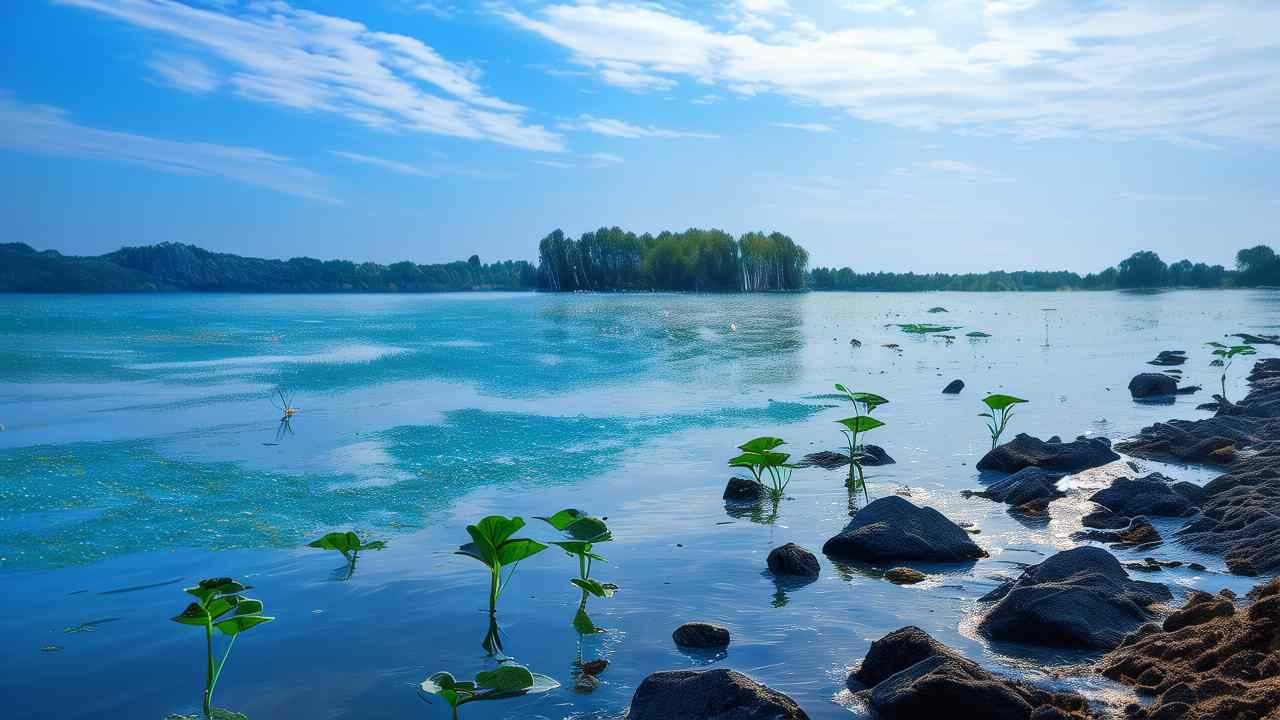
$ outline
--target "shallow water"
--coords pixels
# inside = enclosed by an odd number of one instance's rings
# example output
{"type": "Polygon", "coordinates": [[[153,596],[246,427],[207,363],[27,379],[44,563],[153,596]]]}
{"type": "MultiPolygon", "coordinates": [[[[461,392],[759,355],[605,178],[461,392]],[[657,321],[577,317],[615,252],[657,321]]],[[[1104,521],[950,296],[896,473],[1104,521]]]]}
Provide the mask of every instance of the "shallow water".
{"type": "MultiPolygon", "coordinates": [[[[1195,417],[1218,378],[1201,343],[1236,330],[1274,332],[1280,315],[1280,293],[1272,291],[1180,291],[1158,293],[973,294],[310,296],[0,297],[0,573],[5,579],[0,703],[25,718],[160,717],[197,708],[204,664],[199,631],[169,622],[185,605],[182,586],[216,574],[247,578],[278,620],[241,638],[218,690],[217,703],[261,719],[449,717],[440,701],[425,703],[415,687],[436,669],[469,676],[492,665],[480,645],[486,630],[487,574],[479,564],[451,552],[467,539],[463,526],[493,512],[530,518],[527,536],[556,539],[534,516],[574,506],[608,518],[615,536],[594,576],[622,587],[614,598],[590,602],[590,617],[607,632],[579,638],[571,624],[578,600],[572,561],[554,548],[525,562],[499,605],[506,652],[566,686],[548,695],[463,707],[462,718],[618,717],[642,677],[655,670],[712,665],[737,668],[796,698],[815,719],[858,716],[842,692],[845,667],[859,660],[873,639],[912,623],[996,670],[1075,687],[1105,701],[1124,703],[1126,692],[1089,675],[1048,678],[1046,669],[1092,656],[989,644],[972,633],[976,599],[1020,567],[1070,545],[1089,491],[1128,471],[1121,463],[1071,479],[1072,497],[1055,502],[1048,523],[1017,521],[998,504],[958,493],[982,485],[973,465],[990,444],[977,415],[984,392],[1002,391],[1028,398],[1009,432],[1123,437],[1167,417],[1195,417]],[[883,568],[824,565],[819,581],[800,587],[778,585],[763,569],[768,549],[792,540],[815,550],[848,521],[852,501],[838,471],[798,470],[777,512],[732,513],[720,498],[735,445],[759,434],[779,435],[795,454],[842,447],[834,421],[850,413],[827,395],[836,381],[892,399],[876,415],[889,424],[867,439],[886,448],[899,464],[868,470],[872,497],[897,492],[982,528],[976,539],[992,556],[975,564],[933,568],[928,582],[903,588],[879,579],[883,568]],[[1207,390],[1169,405],[1134,404],[1124,386],[1164,348],[1191,351],[1184,377],[1207,390]],[[681,621],[718,621],[734,633],[727,657],[690,656],[674,648],[669,634],[681,621]],[[364,555],[348,581],[339,556],[302,546],[330,529],[350,527],[390,544],[364,555]],[[600,657],[612,662],[592,695],[573,691],[573,662],[600,657]],[[956,342],[905,334],[886,323],[937,322],[961,326],[956,342]],[[283,385],[301,410],[284,433],[269,397],[283,385]],[[939,394],[957,376],[968,384],[959,397],[939,394]]],[[[1169,570],[1153,575],[1176,589],[1247,589],[1252,583],[1222,574],[1223,563],[1169,543],[1154,552],[1117,552],[1123,561],[1152,557],[1203,562],[1211,571],[1169,570]]],[[[1142,468],[1201,483],[1213,475],[1200,469],[1140,462],[1142,468]]],[[[1231,397],[1243,394],[1243,361],[1228,378],[1231,397]]]]}

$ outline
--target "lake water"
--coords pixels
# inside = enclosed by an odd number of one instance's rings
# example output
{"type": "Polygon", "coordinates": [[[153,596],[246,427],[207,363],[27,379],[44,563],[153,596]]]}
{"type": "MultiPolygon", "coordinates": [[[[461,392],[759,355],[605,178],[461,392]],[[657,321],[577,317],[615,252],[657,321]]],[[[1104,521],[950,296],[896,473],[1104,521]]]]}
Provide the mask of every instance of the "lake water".
{"type": "MultiPolygon", "coordinates": [[[[204,667],[201,632],[169,621],[188,601],[181,588],[205,576],[245,578],[277,620],[240,638],[214,700],[253,718],[448,718],[443,702],[425,702],[416,685],[437,669],[468,677],[495,664],[480,646],[487,627],[487,571],[453,550],[468,540],[464,526],[488,514],[523,515],[529,537],[558,539],[536,516],[573,506],[607,518],[615,534],[593,576],[621,586],[614,598],[590,601],[590,616],[606,632],[581,637],[574,631],[576,564],[554,547],[524,563],[499,604],[506,653],[565,686],[547,695],[463,707],[463,719],[620,717],[639,681],[658,669],[730,666],[796,698],[813,718],[855,718],[862,711],[842,693],[846,667],[860,660],[872,639],[913,623],[995,670],[1074,687],[1104,701],[1124,702],[1125,691],[1090,676],[1046,679],[1044,668],[1091,657],[988,643],[972,632],[977,599],[1021,566],[1071,546],[1088,491],[1129,470],[1118,464],[1065,481],[1080,491],[1053,504],[1049,522],[1016,521],[1003,505],[959,495],[981,484],[973,467],[991,442],[977,416],[983,393],[998,390],[1027,398],[1009,433],[1122,438],[1157,420],[1193,417],[1219,379],[1202,344],[1233,331],[1274,332],[1280,321],[1280,291],[1177,291],[1164,293],[683,295],[198,296],[0,297],[0,575],[5,580],[0,707],[20,718],[153,718],[198,709],[204,667]],[[899,461],[867,472],[871,497],[900,492],[982,529],[976,540],[991,556],[975,564],[933,568],[928,582],[904,588],[881,580],[882,567],[836,566],[823,556],[821,579],[800,587],[778,585],[765,571],[765,555],[787,541],[818,550],[856,508],[839,471],[798,470],[778,511],[728,512],[721,496],[736,445],[757,435],[780,435],[796,455],[843,446],[834,421],[851,413],[828,395],[837,381],[891,398],[876,414],[889,425],[869,436],[899,461]],[[1165,348],[1191,351],[1185,378],[1207,390],[1165,406],[1136,404],[1125,391],[1128,379],[1165,348]],[[670,639],[676,625],[696,618],[727,625],[734,637],[725,657],[685,654],[670,639]],[[348,580],[340,556],[304,544],[339,527],[390,543],[384,551],[365,553],[348,580]],[[593,694],[573,691],[574,662],[602,657],[612,662],[593,694]],[[905,334],[888,323],[937,322],[961,326],[956,342],[905,334]],[[300,411],[282,434],[271,395],[287,387],[300,411]],[[958,397],[939,393],[955,377],[968,384],[958,397]]],[[[1223,561],[1168,544],[1155,551],[1117,555],[1202,561],[1211,571],[1168,570],[1158,576],[1176,590],[1251,587],[1251,581],[1222,575],[1223,561]]],[[[1200,482],[1212,476],[1202,470],[1141,462],[1142,468],[1200,482]]],[[[1248,362],[1239,362],[1227,383],[1232,398],[1241,395],[1248,362]]]]}

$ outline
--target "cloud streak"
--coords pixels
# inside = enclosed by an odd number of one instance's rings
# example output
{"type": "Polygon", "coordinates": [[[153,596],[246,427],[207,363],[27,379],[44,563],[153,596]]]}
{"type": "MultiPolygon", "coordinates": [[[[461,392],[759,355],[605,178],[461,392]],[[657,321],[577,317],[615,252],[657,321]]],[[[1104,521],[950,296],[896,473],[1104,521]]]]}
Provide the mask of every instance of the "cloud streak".
{"type": "Polygon", "coordinates": [[[30,153],[109,160],[145,167],[165,173],[188,176],[214,177],[308,199],[332,203],[338,202],[328,191],[326,179],[312,171],[297,166],[288,158],[266,152],[256,148],[164,139],[79,125],[69,119],[64,111],[56,107],[24,104],[5,94],[0,94],[0,147],[30,153]]]}
{"type": "Polygon", "coordinates": [[[640,126],[616,119],[596,117],[585,113],[573,121],[560,124],[561,129],[584,131],[604,136],[628,139],[650,138],[671,139],[718,139],[718,135],[708,133],[672,130],[649,126],[640,126]]]}
{"type": "Polygon", "coordinates": [[[374,128],[425,133],[488,141],[535,151],[562,151],[564,142],[558,134],[523,119],[527,109],[487,94],[478,84],[479,71],[470,65],[448,61],[430,47],[411,37],[372,30],[357,22],[295,8],[281,1],[229,6],[225,12],[194,7],[170,0],[54,0],[60,4],[87,9],[178,40],[211,55],[229,68],[228,84],[240,96],[253,101],[309,112],[333,113],[374,128]]]}
{"type": "Polygon", "coordinates": [[[1123,139],[1149,137],[1192,145],[1205,138],[1273,145],[1280,136],[1280,35],[1266,29],[1280,27],[1280,4],[1204,3],[1181,0],[1136,0],[1126,3],[1072,3],[1061,0],[949,1],[925,6],[908,16],[901,3],[875,0],[849,4],[850,13],[839,24],[826,13],[824,28],[781,3],[749,3],[719,19],[690,16],[654,3],[582,0],[547,4],[533,11],[503,5],[495,11],[510,23],[565,48],[573,64],[593,70],[602,81],[629,90],[667,90],[685,81],[743,95],[776,93],[804,103],[843,110],[855,118],[919,130],[947,129],[968,134],[1004,134],[1029,139],[1087,135],[1123,139]]]}

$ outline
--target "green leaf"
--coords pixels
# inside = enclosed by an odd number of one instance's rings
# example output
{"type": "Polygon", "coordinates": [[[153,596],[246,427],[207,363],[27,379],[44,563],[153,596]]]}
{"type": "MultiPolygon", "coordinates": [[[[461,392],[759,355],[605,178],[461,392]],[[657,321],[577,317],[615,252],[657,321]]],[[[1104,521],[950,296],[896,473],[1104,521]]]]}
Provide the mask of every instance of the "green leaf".
{"type": "Polygon", "coordinates": [[[473,542],[464,547],[472,546],[472,552],[473,556],[481,558],[484,563],[492,565],[496,561],[499,542],[495,542],[485,533],[483,529],[475,525],[467,525],[466,530],[472,538],[473,542]]]}
{"type": "Polygon", "coordinates": [[[731,459],[728,464],[734,467],[761,467],[765,465],[765,458],[761,453],[748,452],[731,459]]]}
{"type": "Polygon", "coordinates": [[[233,636],[246,631],[258,625],[273,621],[275,617],[269,617],[257,615],[238,615],[222,621],[215,623],[214,627],[225,635],[229,636],[233,636]]]}
{"type": "Polygon", "coordinates": [[[489,548],[483,548],[475,543],[469,543],[460,547],[454,554],[457,554],[471,557],[483,563],[487,566],[492,567],[496,558],[496,551],[489,548]]]}
{"type": "Polygon", "coordinates": [[[884,426],[886,423],[866,415],[847,418],[836,421],[848,428],[851,432],[862,433],[884,426]]]}
{"type": "Polygon", "coordinates": [[[359,549],[362,550],[384,550],[387,545],[387,541],[373,541],[361,545],[359,549]]]}
{"type": "Polygon", "coordinates": [[[456,683],[455,679],[451,673],[441,671],[430,676],[421,683],[421,688],[426,692],[435,694],[442,690],[452,689],[456,683]]]}
{"type": "Polygon", "coordinates": [[[263,610],[263,606],[262,602],[255,599],[241,598],[235,609],[235,615],[255,615],[260,614],[263,610]]]}
{"type": "Polygon", "coordinates": [[[546,545],[530,539],[513,539],[504,543],[498,550],[498,559],[502,565],[509,565],[520,561],[547,549],[546,545]]]}
{"type": "Polygon", "coordinates": [[[572,508],[562,510],[549,517],[545,517],[537,516],[536,519],[540,519],[549,524],[558,531],[564,531],[575,522],[587,516],[585,512],[572,508]]]}
{"type": "Polygon", "coordinates": [[[210,600],[205,606],[208,613],[212,618],[217,618],[237,607],[237,606],[243,598],[238,595],[224,595],[210,600]]]}
{"type": "Polygon", "coordinates": [[[850,398],[855,402],[865,404],[869,412],[881,405],[888,404],[889,400],[883,397],[873,393],[863,392],[850,393],[850,398]]]}
{"type": "Polygon", "coordinates": [[[994,411],[1002,410],[1012,405],[1029,402],[1027,400],[1012,396],[1003,394],[991,394],[981,401],[994,411]]]}
{"type": "Polygon", "coordinates": [[[764,436],[755,438],[739,446],[739,449],[747,453],[761,453],[772,450],[786,442],[779,438],[764,436]]]}
{"type": "Polygon", "coordinates": [[[203,605],[210,598],[222,594],[238,593],[250,589],[229,577],[200,580],[197,586],[187,588],[183,591],[198,598],[203,605]]]}
{"type": "Polygon", "coordinates": [[[585,517],[569,526],[567,533],[576,539],[597,542],[605,542],[612,539],[610,531],[605,522],[593,517],[585,517]]]}
{"type": "Polygon", "coordinates": [[[517,516],[511,518],[495,515],[483,518],[476,526],[468,526],[468,531],[472,527],[476,527],[482,536],[487,539],[496,548],[526,525],[523,518],[517,516]]]}
{"type": "Polygon", "coordinates": [[[207,624],[210,619],[208,611],[199,603],[192,603],[179,615],[170,619],[173,621],[182,624],[197,626],[202,626],[207,624]]]}
{"type": "Polygon", "coordinates": [[[565,550],[567,554],[573,556],[586,555],[590,553],[592,543],[588,542],[587,541],[554,541],[550,543],[565,550]]]}
{"type": "Polygon", "coordinates": [[[521,692],[533,687],[534,683],[533,675],[526,667],[514,664],[504,664],[492,671],[481,672],[476,675],[475,682],[478,688],[491,690],[497,693],[510,693],[521,692]]]}
{"type": "Polygon", "coordinates": [[[593,579],[572,578],[571,583],[597,597],[604,598],[611,597],[614,593],[615,588],[613,586],[605,585],[593,579]]]}

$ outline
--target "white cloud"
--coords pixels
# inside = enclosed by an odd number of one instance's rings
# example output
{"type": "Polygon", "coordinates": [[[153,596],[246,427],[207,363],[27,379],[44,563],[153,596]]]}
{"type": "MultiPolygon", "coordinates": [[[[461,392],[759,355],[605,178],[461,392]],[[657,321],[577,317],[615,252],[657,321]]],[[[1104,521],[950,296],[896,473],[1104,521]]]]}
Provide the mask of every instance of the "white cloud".
{"type": "Polygon", "coordinates": [[[978,183],[1011,182],[1013,180],[999,172],[963,161],[948,159],[939,159],[929,161],[919,162],[909,166],[892,168],[890,172],[890,176],[939,179],[953,182],[978,183]]]}
{"type": "Polygon", "coordinates": [[[326,202],[337,202],[327,191],[325,178],[309,170],[297,166],[288,158],[249,147],[171,140],[83,126],[69,120],[65,111],[55,107],[20,103],[7,94],[0,93],[0,147],[33,153],[109,160],[142,166],[162,172],[181,175],[215,177],[265,188],[278,192],[326,202]]]}
{"type": "Polygon", "coordinates": [[[558,169],[601,168],[615,166],[624,162],[624,158],[614,154],[602,152],[596,152],[577,155],[577,162],[571,162],[563,160],[553,160],[543,159],[533,160],[537,164],[558,169]]]}
{"type": "Polygon", "coordinates": [[[496,180],[509,179],[511,174],[502,170],[475,167],[444,162],[437,160],[426,166],[420,166],[350,151],[330,150],[329,154],[351,161],[403,175],[421,177],[436,178],[448,176],[485,180],[496,180]]]}
{"type": "Polygon", "coordinates": [[[597,117],[587,114],[583,114],[573,121],[560,124],[561,129],[585,131],[605,136],[632,139],[643,138],[686,139],[716,139],[720,136],[713,134],[665,129],[652,126],[639,126],[621,120],[597,117]]]}
{"type": "MultiPolygon", "coordinates": [[[[973,134],[1010,134],[1029,139],[1088,134],[1122,139],[1146,137],[1175,141],[1223,139],[1275,145],[1280,137],[1280,23],[1280,4],[1141,0],[1124,3],[1070,3],[1063,0],[1010,0],[979,5],[976,0],[912,4],[916,15],[849,13],[846,25],[832,25],[835,13],[823,13],[824,28],[793,10],[757,13],[769,26],[741,22],[752,9],[741,4],[721,18],[696,17],[655,3],[600,0],[560,1],[527,11],[507,5],[496,10],[508,22],[566,48],[574,65],[591,69],[603,81],[628,90],[668,89],[681,82],[746,95],[773,92],[807,104],[840,109],[859,119],[924,130],[946,129],[973,134]]],[[[891,10],[903,4],[863,0],[861,6],[891,10]]]]}
{"type": "Polygon", "coordinates": [[[305,111],[335,113],[378,129],[423,132],[494,142],[539,151],[562,151],[564,142],[558,134],[524,120],[525,109],[485,93],[478,83],[479,73],[476,67],[443,59],[434,49],[411,37],[372,30],[359,23],[296,8],[280,1],[229,6],[225,12],[194,7],[169,0],[54,0],[59,3],[89,9],[145,29],[170,36],[208,53],[229,67],[228,83],[241,97],[305,111]]]}
{"type": "Polygon", "coordinates": [[[192,57],[164,53],[156,55],[147,63],[157,80],[163,84],[193,94],[206,94],[218,88],[221,82],[214,70],[205,63],[192,57]]]}
{"type": "Polygon", "coordinates": [[[602,152],[596,152],[585,155],[584,158],[590,166],[597,167],[605,167],[620,164],[624,162],[624,158],[618,155],[602,152]]]}
{"type": "Polygon", "coordinates": [[[771,124],[776,127],[800,130],[815,133],[828,133],[833,131],[832,127],[826,124],[820,123],[800,123],[779,122],[771,124]]]}
{"type": "Polygon", "coordinates": [[[331,154],[354,162],[379,168],[403,175],[426,177],[430,174],[415,166],[400,162],[348,151],[329,150],[331,154]]]}

